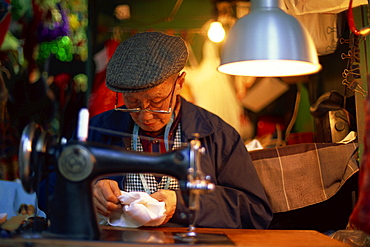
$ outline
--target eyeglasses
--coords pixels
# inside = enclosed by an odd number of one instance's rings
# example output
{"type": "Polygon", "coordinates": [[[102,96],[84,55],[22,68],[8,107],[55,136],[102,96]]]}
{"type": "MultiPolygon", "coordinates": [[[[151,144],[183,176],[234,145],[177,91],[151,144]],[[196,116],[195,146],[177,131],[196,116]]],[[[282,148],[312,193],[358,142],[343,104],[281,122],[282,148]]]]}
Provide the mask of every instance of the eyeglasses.
{"type": "Polygon", "coordinates": [[[171,97],[168,109],[167,110],[159,109],[158,110],[154,109],[142,109],[138,107],[139,108],[123,108],[117,107],[118,101],[118,93],[116,93],[115,111],[119,111],[133,113],[147,112],[157,114],[170,114],[172,111],[172,104],[175,87],[177,80],[179,76],[176,79],[170,92],[166,97],[161,100],[161,103],[170,97],[171,97]]]}

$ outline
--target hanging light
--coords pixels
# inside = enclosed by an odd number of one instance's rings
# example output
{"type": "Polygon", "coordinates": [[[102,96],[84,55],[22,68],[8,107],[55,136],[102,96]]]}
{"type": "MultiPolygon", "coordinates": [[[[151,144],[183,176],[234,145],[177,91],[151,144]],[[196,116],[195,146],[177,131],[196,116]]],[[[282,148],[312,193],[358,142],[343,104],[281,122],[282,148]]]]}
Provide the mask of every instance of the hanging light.
{"type": "Polygon", "coordinates": [[[216,21],[211,23],[207,33],[209,39],[213,42],[218,43],[223,41],[225,37],[225,31],[223,27],[221,22],[216,21]]]}
{"type": "Polygon", "coordinates": [[[280,8],[282,0],[251,0],[251,8],[250,13],[239,19],[231,29],[226,39],[221,56],[221,63],[217,70],[224,73],[235,75],[262,77],[276,77],[305,75],[318,72],[321,68],[318,58],[315,46],[311,37],[304,27],[292,16],[286,13],[280,8]]]}

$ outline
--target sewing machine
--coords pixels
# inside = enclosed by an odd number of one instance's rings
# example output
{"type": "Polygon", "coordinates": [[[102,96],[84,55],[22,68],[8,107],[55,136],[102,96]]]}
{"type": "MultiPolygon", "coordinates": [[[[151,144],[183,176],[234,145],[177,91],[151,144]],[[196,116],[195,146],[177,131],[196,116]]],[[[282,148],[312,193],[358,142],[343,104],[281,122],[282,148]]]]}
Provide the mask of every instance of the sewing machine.
{"type": "Polygon", "coordinates": [[[88,117],[86,113],[80,115],[78,134],[78,140],[66,143],[57,143],[56,138],[52,136],[35,123],[31,123],[23,130],[19,153],[20,175],[24,189],[29,193],[33,192],[39,182],[40,175],[50,161],[56,164],[57,179],[54,194],[50,201],[50,210],[49,214],[50,226],[46,234],[49,237],[92,240],[99,239],[100,230],[93,202],[92,189],[92,183],[99,177],[110,174],[127,173],[153,173],[169,175],[177,178],[184,200],[191,212],[196,211],[200,194],[212,191],[213,185],[200,169],[200,161],[203,150],[196,136],[187,146],[177,150],[163,154],[145,154],[126,150],[119,148],[86,141],[88,125],[88,117]]]}

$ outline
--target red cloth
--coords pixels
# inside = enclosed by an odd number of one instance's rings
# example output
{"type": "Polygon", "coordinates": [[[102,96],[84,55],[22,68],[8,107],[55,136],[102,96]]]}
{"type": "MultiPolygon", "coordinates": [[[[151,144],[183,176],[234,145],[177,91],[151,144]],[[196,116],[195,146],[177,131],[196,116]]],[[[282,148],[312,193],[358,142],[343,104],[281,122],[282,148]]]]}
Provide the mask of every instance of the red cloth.
{"type": "MultiPolygon", "coordinates": [[[[91,93],[89,97],[89,112],[90,118],[98,114],[103,112],[114,108],[116,97],[116,92],[112,91],[106,87],[106,66],[113,54],[119,44],[119,42],[115,40],[108,40],[105,44],[104,52],[105,50],[105,56],[100,59],[105,59],[104,63],[105,67],[99,71],[97,71],[95,77],[94,82],[91,93]]],[[[123,99],[121,95],[119,95],[118,100],[118,105],[120,106],[124,104],[123,99]]]]}
{"type": "Polygon", "coordinates": [[[66,90],[68,89],[71,79],[71,75],[70,75],[67,73],[62,73],[55,76],[54,81],[55,85],[59,88],[59,95],[60,109],[62,109],[65,107],[66,101],[66,90]]]}
{"type": "MultiPolygon", "coordinates": [[[[0,22],[0,27],[1,25],[0,32],[0,47],[4,41],[5,37],[6,34],[9,28],[9,27],[11,20],[11,13],[9,12],[4,19],[4,20],[0,22]]],[[[5,0],[5,2],[10,3],[10,0],[5,0]]]]}
{"type": "Polygon", "coordinates": [[[44,15],[44,13],[43,9],[39,6],[35,0],[32,0],[33,17],[32,19],[29,23],[25,23],[25,25],[23,28],[23,32],[22,37],[25,41],[23,47],[24,57],[27,62],[28,66],[27,65],[28,73],[30,73],[36,69],[37,67],[36,61],[34,57],[34,52],[38,43],[37,38],[37,29],[38,25],[42,22],[42,19],[44,15]]]}

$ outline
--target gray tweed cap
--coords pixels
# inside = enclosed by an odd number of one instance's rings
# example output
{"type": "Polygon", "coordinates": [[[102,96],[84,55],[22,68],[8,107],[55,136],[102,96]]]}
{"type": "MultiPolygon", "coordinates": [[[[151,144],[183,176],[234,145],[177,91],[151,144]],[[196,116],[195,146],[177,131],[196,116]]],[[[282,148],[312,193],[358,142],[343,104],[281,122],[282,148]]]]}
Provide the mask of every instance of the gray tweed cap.
{"type": "Polygon", "coordinates": [[[138,92],[150,89],[162,83],[172,75],[179,72],[185,67],[188,56],[188,51],[185,43],[182,38],[168,35],[161,32],[144,32],[135,35],[122,42],[117,48],[109,62],[107,67],[106,78],[106,84],[108,88],[116,92],[138,92]]]}

